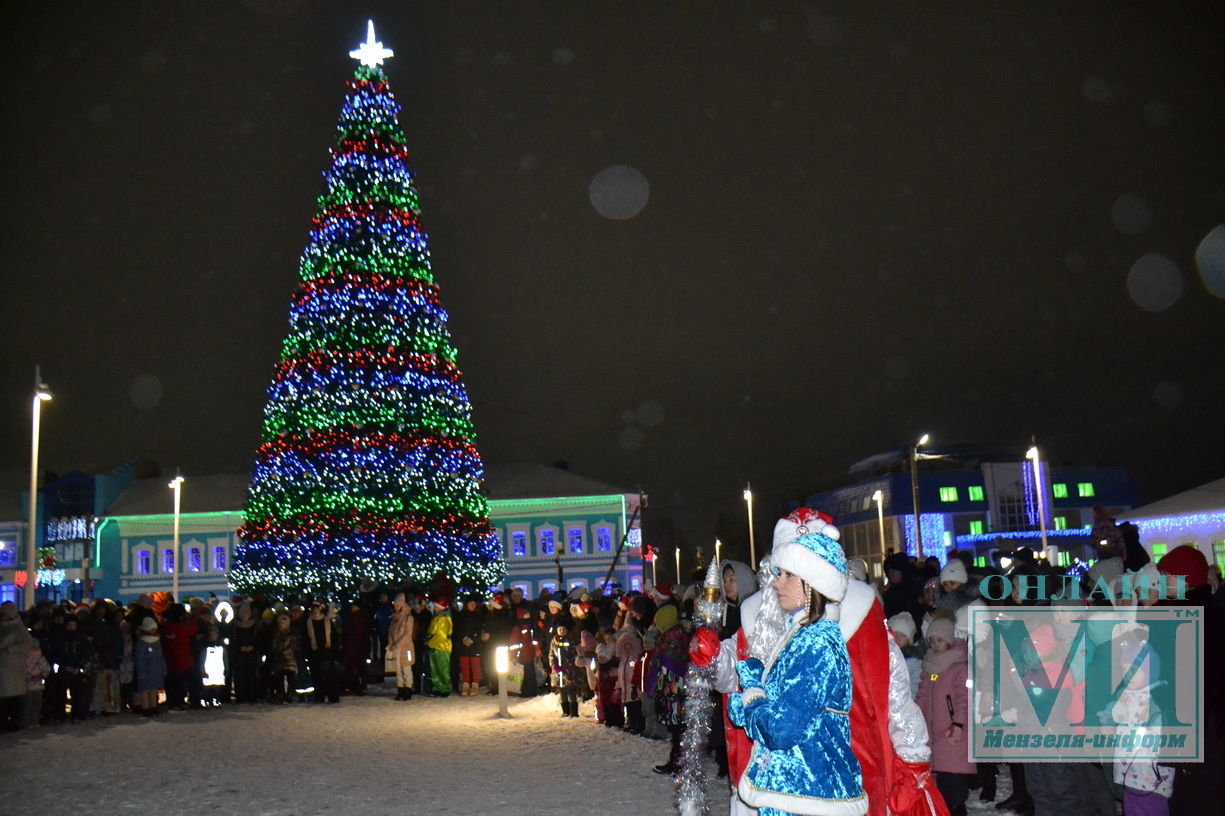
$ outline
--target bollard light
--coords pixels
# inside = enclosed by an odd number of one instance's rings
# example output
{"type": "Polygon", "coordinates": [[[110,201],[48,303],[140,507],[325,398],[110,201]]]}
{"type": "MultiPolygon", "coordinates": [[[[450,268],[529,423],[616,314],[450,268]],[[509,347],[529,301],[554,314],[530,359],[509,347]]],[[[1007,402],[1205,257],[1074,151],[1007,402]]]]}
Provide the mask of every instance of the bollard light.
{"type": "Polygon", "coordinates": [[[499,676],[499,711],[496,716],[500,718],[509,718],[508,707],[508,700],[507,677],[509,670],[509,646],[498,646],[495,650],[495,669],[499,676]]]}

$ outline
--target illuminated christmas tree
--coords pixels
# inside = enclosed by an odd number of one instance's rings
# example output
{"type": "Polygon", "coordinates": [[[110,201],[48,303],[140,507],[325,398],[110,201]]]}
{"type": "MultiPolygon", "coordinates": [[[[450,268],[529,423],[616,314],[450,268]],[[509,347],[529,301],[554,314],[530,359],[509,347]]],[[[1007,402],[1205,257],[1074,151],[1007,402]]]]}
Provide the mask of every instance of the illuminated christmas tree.
{"type": "Polygon", "coordinates": [[[300,259],[300,283],[291,300],[289,332],[271,385],[230,580],[235,592],[310,593],[335,597],[351,594],[362,580],[426,585],[441,572],[465,588],[486,589],[506,575],[499,542],[488,519],[488,503],[481,491],[483,468],[475,441],[470,405],[431,270],[426,235],[419,222],[419,201],[392,92],[380,64],[393,53],[376,41],[371,22],[366,43],[350,54],[361,62],[350,81],[309,242],[300,259]]]}

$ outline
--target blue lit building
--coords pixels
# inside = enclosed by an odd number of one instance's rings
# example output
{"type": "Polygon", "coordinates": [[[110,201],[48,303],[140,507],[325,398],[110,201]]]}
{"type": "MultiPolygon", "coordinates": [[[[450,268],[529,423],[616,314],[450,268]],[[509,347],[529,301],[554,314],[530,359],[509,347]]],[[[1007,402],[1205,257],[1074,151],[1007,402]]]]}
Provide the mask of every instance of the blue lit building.
{"type": "Polygon", "coordinates": [[[1185,544],[1198,548],[1220,571],[1225,572],[1225,477],[1183,492],[1134,509],[1121,515],[1119,521],[1129,521],[1137,526],[1142,544],[1152,557],[1159,559],[1171,549],[1185,544]]]}
{"type": "MultiPolygon", "coordinates": [[[[36,599],[67,600],[79,601],[89,595],[85,588],[93,582],[92,562],[89,556],[94,540],[96,518],[113,498],[135,479],[137,463],[131,462],[108,474],[92,475],[74,471],[50,480],[39,489],[36,504],[37,522],[34,526],[39,567],[36,572],[36,599]]],[[[4,518],[13,520],[0,522],[0,602],[11,600],[23,606],[23,588],[29,575],[27,560],[27,524],[29,492],[5,494],[6,501],[17,500],[0,510],[4,518]]]]}
{"type": "MultiPolygon", "coordinates": [[[[503,589],[520,588],[529,598],[558,588],[600,591],[607,577],[612,585],[641,589],[643,572],[637,511],[639,495],[558,468],[531,464],[488,466],[484,485],[490,497],[490,516],[503,547],[508,573],[503,589]],[[624,538],[626,545],[613,565],[624,538]]],[[[95,596],[127,601],[147,592],[170,591],[174,565],[172,492],[165,477],[136,480],[108,506],[96,526],[92,568],[95,596]]],[[[179,595],[184,596],[228,595],[228,573],[249,481],[246,475],[187,476],[181,493],[179,595]]]]}
{"type": "MultiPolygon", "coordinates": [[[[1042,551],[1042,519],[1046,523],[1047,557],[1064,564],[1074,557],[1088,558],[1092,551],[1088,533],[1093,523],[1092,507],[1102,505],[1116,515],[1136,505],[1137,493],[1129,473],[1122,467],[1056,466],[1041,461],[1041,499],[1033,465],[1016,452],[1001,451],[978,445],[962,445],[940,450],[927,450],[916,466],[923,557],[935,556],[944,564],[950,550],[971,551],[978,564],[990,564],[996,551],[1010,551],[1021,545],[1042,551]]],[[[897,450],[866,459],[851,468],[850,484],[809,496],[805,504],[832,516],[839,527],[847,556],[865,559],[873,576],[880,577],[884,554],[903,548],[912,555],[918,554],[909,451],[897,450]],[[880,511],[874,495],[881,495],[880,511]]]]}

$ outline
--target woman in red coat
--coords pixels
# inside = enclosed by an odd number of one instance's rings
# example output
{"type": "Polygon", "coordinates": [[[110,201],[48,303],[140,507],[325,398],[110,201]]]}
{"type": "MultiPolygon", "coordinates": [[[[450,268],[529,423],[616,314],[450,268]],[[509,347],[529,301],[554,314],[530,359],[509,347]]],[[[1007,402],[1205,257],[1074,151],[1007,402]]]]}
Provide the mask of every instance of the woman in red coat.
{"type": "Polygon", "coordinates": [[[171,604],[166,611],[166,616],[161,627],[162,649],[167,671],[166,690],[168,708],[179,711],[187,706],[186,699],[193,680],[192,673],[198,671],[193,648],[193,642],[198,630],[197,621],[189,616],[180,604],[171,604]]]}

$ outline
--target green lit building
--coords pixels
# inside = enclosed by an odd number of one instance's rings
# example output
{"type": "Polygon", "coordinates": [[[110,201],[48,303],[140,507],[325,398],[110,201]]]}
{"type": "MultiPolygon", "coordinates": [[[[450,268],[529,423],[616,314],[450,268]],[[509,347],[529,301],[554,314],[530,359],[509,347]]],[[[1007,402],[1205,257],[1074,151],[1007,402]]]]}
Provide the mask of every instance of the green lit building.
{"type": "MultiPolygon", "coordinates": [[[[520,588],[531,598],[545,592],[578,588],[598,593],[606,585],[641,590],[643,573],[637,494],[554,467],[531,464],[489,465],[484,484],[490,498],[490,515],[502,545],[508,573],[503,589],[520,588]]],[[[90,574],[94,582],[94,596],[127,601],[147,592],[171,590],[175,570],[173,494],[164,478],[137,479],[109,505],[96,525],[90,574]]],[[[181,492],[178,579],[180,596],[227,595],[229,569],[249,479],[244,475],[187,476],[181,492]]]]}

